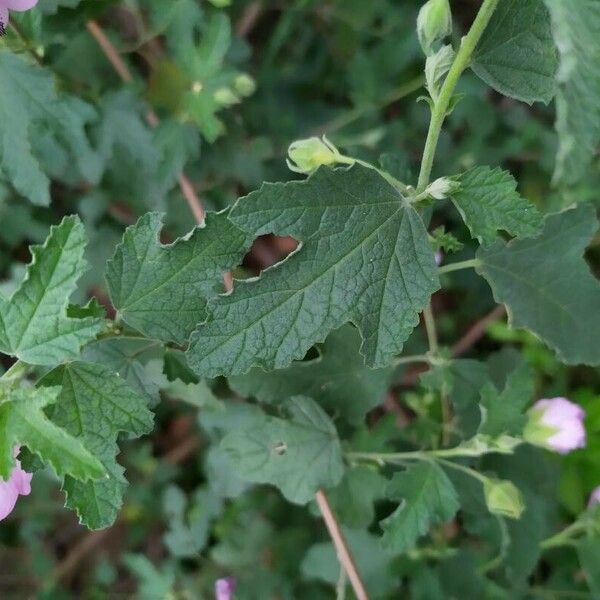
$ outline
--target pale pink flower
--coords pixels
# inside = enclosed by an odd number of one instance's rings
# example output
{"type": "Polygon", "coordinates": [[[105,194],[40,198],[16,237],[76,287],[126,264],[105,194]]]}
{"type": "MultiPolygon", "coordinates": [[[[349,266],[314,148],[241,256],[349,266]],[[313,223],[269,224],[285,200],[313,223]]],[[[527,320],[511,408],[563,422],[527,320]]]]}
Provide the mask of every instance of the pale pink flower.
{"type": "Polygon", "coordinates": [[[550,399],[542,399],[535,403],[530,412],[530,420],[524,432],[525,438],[532,443],[540,445],[562,454],[566,454],[576,449],[586,447],[586,433],[584,425],[585,411],[578,405],[565,398],[558,397],[550,399]]]}
{"type": "Polygon", "coordinates": [[[588,506],[591,507],[596,505],[600,505],[600,486],[597,486],[592,492],[589,499],[589,502],[588,506]]]}
{"type": "MultiPolygon", "coordinates": [[[[6,518],[13,511],[19,495],[29,495],[31,491],[30,483],[32,478],[32,474],[28,473],[22,469],[20,461],[17,460],[15,465],[8,480],[5,481],[0,478],[0,521],[6,518]]],[[[16,448],[14,454],[17,457],[20,448],[16,448]]]]}
{"type": "Polygon", "coordinates": [[[0,0],[0,34],[4,33],[9,21],[9,10],[20,12],[29,10],[35,6],[38,2],[38,0],[0,0]]]}
{"type": "Polygon", "coordinates": [[[215,600],[232,600],[236,585],[236,580],[232,577],[227,577],[219,579],[215,582],[215,600]]]}

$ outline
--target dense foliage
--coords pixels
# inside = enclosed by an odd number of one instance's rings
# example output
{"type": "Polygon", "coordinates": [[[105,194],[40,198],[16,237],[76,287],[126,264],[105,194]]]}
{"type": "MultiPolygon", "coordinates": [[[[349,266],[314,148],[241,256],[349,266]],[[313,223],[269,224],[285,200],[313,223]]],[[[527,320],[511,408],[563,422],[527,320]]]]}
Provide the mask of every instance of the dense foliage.
{"type": "Polygon", "coordinates": [[[598,238],[600,115],[600,0],[372,0],[243,0],[0,0],[0,372],[0,596],[54,598],[326,598],[495,599],[600,598],[600,255],[598,238]]]}

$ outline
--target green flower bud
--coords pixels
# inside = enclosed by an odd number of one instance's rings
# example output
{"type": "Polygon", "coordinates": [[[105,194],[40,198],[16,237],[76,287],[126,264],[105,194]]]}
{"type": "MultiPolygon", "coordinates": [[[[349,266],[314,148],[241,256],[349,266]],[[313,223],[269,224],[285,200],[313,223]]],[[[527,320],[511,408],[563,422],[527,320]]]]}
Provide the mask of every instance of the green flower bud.
{"type": "Polygon", "coordinates": [[[226,106],[231,106],[240,102],[240,98],[230,89],[225,87],[223,87],[216,90],[213,95],[214,100],[221,106],[228,107],[226,106]]]}
{"type": "Polygon", "coordinates": [[[514,519],[520,518],[525,509],[525,503],[521,493],[517,487],[511,481],[487,478],[484,483],[484,492],[486,504],[489,511],[493,514],[514,519]]]}
{"type": "Polygon", "coordinates": [[[243,96],[250,96],[255,92],[256,88],[255,79],[244,73],[237,76],[234,80],[233,85],[236,92],[243,96]]]}
{"type": "Polygon", "coordinates": [[[445,37],[451,33],[452,29],[452,20],[451,11],[448,0],[429,0],[422,7],[419,12],[417,20],[417,31],[420,43],[424,53],[427,57],[435,52],[434,46],[445,37]]]}
{"type": "Polygon", "coordinates": [[[323,135],[323,138],[313,137],[293,142],[288,149],[288,154],[289,158],[287,161],[288,167],[295,172],[305,174],[310,174],[322,165],[331,165],[341,162],[346,162],[335,146],[323,135]]]}

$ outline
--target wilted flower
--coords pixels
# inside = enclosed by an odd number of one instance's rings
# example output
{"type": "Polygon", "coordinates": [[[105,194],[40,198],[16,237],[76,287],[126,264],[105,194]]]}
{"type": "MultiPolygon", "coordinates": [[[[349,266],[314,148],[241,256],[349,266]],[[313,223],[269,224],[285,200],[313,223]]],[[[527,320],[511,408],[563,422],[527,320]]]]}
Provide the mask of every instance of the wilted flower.
{"type": "Polygon", "coordinates": [[[597,486],[592,492],[589,499],[589,502],[588,506],[591,507],[596,505],[600,505],[600,486],[597,486]]]}
{"type": "Polygon", "coordinates": [[[215,600],[231,600],[235,591],[236,584],[236,580],[232,577],[228,577],[219,579],[215,583],[215,600]]]}
{"type": "Polygon", "coordinates": [[[585,411],[578,405],[565,398],[558,397],[550,399],[542,399],[535,403],[529,413],[529,421],[524,430],[524,438],[528,442],[557,452],[561,454],[566,454],[576,449],[586,447],[586,432],[584,426],[585,411]]]}
{"type": "Polygon", "coordinates": [[[20,12],[29,10],[35,6],[38,2],[38,0],[0,0],[0,34],[4,33],[9,21],[9,10],[20,12]]]}
{"type": "MultiPolygon", "coordinates": [[[[17,460],[9,478],[7,481],[0,479],[0,520],[4,519],[13,511],[19,495],[29,495],[31,491],[30,483],[32,478],[32,474],[28,473],[22,469],[20,461],[17,460]]],[[[14,454],[18,456],[19,448],[16,448],[14,454]]]]}
{"type": "Polygon", "coordinates": [[[313,137],[296,141],[291,144],[288,149],[288,157],[287,164],[290,169],[295,172],[305,174],[310,174],[322,165],[331,165],[339,162],[343,158],[336,147],[323,135],[323,138],[313,137]]]}

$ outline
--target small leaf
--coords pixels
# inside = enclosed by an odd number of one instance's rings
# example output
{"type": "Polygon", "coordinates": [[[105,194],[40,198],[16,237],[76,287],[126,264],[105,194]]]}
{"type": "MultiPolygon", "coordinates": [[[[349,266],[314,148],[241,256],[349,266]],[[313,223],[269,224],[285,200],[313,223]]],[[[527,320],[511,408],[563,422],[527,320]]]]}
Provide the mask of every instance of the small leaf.
{"type": "Polygon", "coordinates": [[[118,245],[114,256],[107,264],[107,280],[112,302],[126,323],[150,337],[184,344],[195,326],[205,318],[206,298],[214,294],[213,288],[222,280],[223,272],[238,264],[249,246],[246,236],[231,223],[223,213],[208,215],[204,226],[195,228],[191,234],[168,245],[160,245],[159,236],[162,225],[162,216],[157,213],[148,213],[126,230],[122,243],[118,245]]]}
{"type": "Polygon", "coordinates": [[[556,183],[573,184],[585,176],[600,141],[600,71],[598,67],[600,60],[600,4],[595,0],[545,0],[552,19],[553,34],[560,56],[560,65],[557,75],[558,89],[556,99],[556,128],[559,140],[554,179],[556,183]]]}
{"type": "Polygon", "coordinates": [[[481,391],[481,403],[483,414],[482,422],[479,431],[494,438],[504,434],[520,436],[527,419],[524,412],[531,402],[534,390],[534,384],[533,375],[529,367],[522,365],[509,375],[504,389],[500,394],[492,383],[485,384],[481,391]]]}
{"type": "Polygon", "coordinates": [[[33,133],[37,125],[48,135],[54,135],[60,142],[60,150],[68,154],[83,176],[93,183],[99,179],[101,168],[100,160],[91,147],[85,132],[86,124],[95,114],[91,107],[77,99],[56,93],[54,80],[49,71],[38,65],[29,63],[24,57],[3,49],[0,53],[0,81],[4,82],[0,89],[0,161],[3,173],[7,175],[16,190],[35,204],[47,206],[50,202],[50,180],[37,154],[37,140],[33,133]]]}
{"type": "Polygon", "coordinates": [[[536,101],[548,103],[555,94],[555,85],[554,78],[557,68],[557,53],[553,42],[549,14],[542,0],[500,0],[498,5],[475,51],[471,67],[476,74],[497,91],[505,95],[530,104],[536,101]]]}
{"type": "Polygon", "coordinates": [[[600,284],[591,273],[582,255],[598,227],[598,223],[593,206],[583,204],[577,208],[546,216],[542,234],[534,239],[513,240],[508,243],[498,242],[487,248],[480,248],[477,255],[482,264],[476,270],[489,282],[496,301],[507,305],[510,325],[519,328],[527,328],[552,347],[563,361],[569,364],[600,364],[600,284]]]}
{"type": "Polygon", "coordinates": [[[77,357],[81,346],[94,338],[101,328],[102,320],[95,318],[72,318],[67,315],[68,299],[76,287],[77,281],[87,269],[84,253],[86,240],[84,228],[78,216],[64,217],[60,225],[53,226],[44,246],[31,246],[32,262],[28,265],[26,276],[18,290],[7,300],[0,296],[0,351],[17,357],[27,363],[52,366],[64,360],[77,357]]]}
{"type": "Polygon", "coordinates": [[[580,563],[585,575],[589,587],[592,594],[592,598],[600,597],[600,563],[597,558],[600,554],[600,538],[597,537],[593,538],[587,538],[578,542],[577,549],[580,563]]]}
{"type": "Polygon", "coordinates": [[[290,502],[301,504],[308,502],[320,488],[330,488],[338,484],[344,473],[340,444],[336,430],[330,419],[314,401],[306,397],[297,396],[285,402],[283,407],[289,415],[287,420],[266,416],[250,428],[232,432],[223,439],[222,445],[240,476],[248,481],[276,485],[290,502]]]}
{"type": "Polygon", "coordinates": [[[459,509],[458,497],[452,484],[442,469],[436,463],[424,462],[410,467],[404,472],[395,474],[387,487],[387,497],[394,499],[402,499],[402,503],[391,515],[381,522],[381,526],[384,531],[382,542],[384,548],[394,553],[401,553],[412,548],[421,536],[425,535],[433,525],[446,522],[452,518],[459,509]]]}
{"type": "Polygon", "coordinates": [[[306,394],[315,399],[323,408],[332,413],[341,413],[349,422],[358,424],[362,422],[367,412],[382,402],[388,387],[393,369],[389,368],[377,370],[367,367],[359,353],[360,335],[354,327],[346,325],[330,334],[320,349],[320,356],[313,360],[295,362],[288,368],[270,372],[265,372],[259,369],[253,369],[248,374],[229,378],[229,382],[233,389],[244,396],[254,396],[260,401],[276,404],[294,395],[306,394]]]}
{"type": "Polygon", "coordinates": [[[541,231],[543,220],[536,207],[520,196],[516,190],[516,182],[511,174],[498,168],[492,170],[488,167],[475,167],[455,178],[460,182],[460,187],[451,194],[452,201],[461,214],[473,237],[484,243],[492,243],[497,238],[497,231],[504,230],[516,237],[533,237],[541,231]]]}
{"type": "Polygon", "coordinates": [[[0,386],[0,479],[8,480],[14,464],[13,452],[15,447],[24,446],[41,458],[44,463],[50,464],[59,476],[69,476],[83,481],[104,477],[106,473],[102,465],[81,442],[49,420],[43,409],[56,402],[60,392],[60,387],[44,388],[28,388],[24,387],[12,388],[0,386]]]}
{"type": "Polygon", "coordinates": [[[294,237],[302,242],[299,249],[280,263],[266,270],[261,277],[236,283],[234,291],[210,303],[208,319],[192,334],[188,357],[189,365],[201,376],[244,374],[253,366],[270,369],[287,367],[293,360],[303,358],[311,346],[324,340],[328,333],[350,321],[356,324],[363,337],[361,351],[370,367],[383,367],[390,363],[418,322],[418,316],[439,284],[433,253],[421,217],[405,198],[373,169],[357,165],[347,169],[320,168],[305,181],[262,185],[261,189],[238,201],[231,211],[230,219],[243,230],[257,237],[270,232],[294,237]]]}
{"type": "Polygon", "coordinates": [[[152,427],[152,415],[147,408],[145,398],[134,390],[118,375],[102,365],[80,362],[72,362],[49,373],[40,384],[46,386],[62,386],[58,401],[51,409],[51,420],[82,441],[104,465],[108,476],[102,480],[84,483],[69,477],[65,478],[63,488],[67,495],[67,506],[75,510],[83,523],[91,529],[107,527],[114,522],[122,502],[122,495],[126,482],[123,476],[123,469],[114,459],[118,452],[117,439],[119,433],[126,432],[137,437],[150,431],[152,427]]]}

